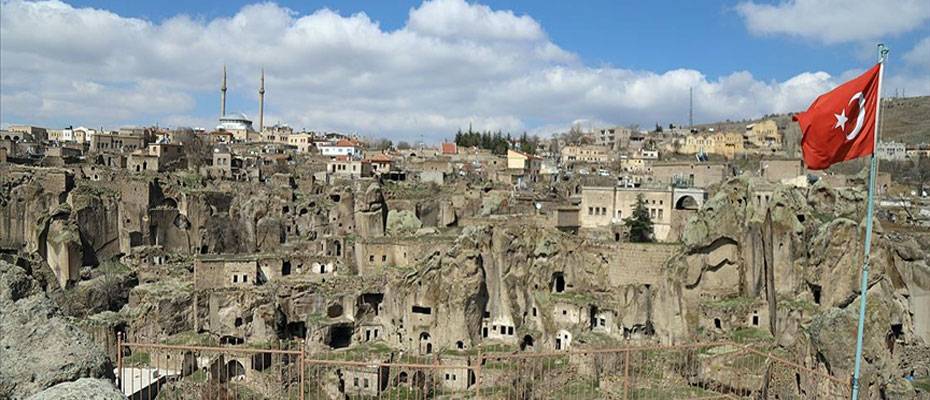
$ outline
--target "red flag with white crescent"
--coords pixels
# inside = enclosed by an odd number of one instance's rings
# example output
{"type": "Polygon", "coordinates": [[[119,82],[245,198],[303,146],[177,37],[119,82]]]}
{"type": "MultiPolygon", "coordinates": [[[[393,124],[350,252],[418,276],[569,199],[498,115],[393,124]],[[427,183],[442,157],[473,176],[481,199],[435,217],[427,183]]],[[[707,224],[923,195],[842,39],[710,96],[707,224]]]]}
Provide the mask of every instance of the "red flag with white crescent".
{"type": "Polygon", "coordinates": [[[801,144],[804,161],[808,169],[824,169],[835,163],[873,154],[876,118],[879,95],[879,84],[881,64],[877,64],[862,75],[849,81],[818,97],[810,106],[807,111],[797,114],[792,118],[799,123],[803,135],[801,144]]]}

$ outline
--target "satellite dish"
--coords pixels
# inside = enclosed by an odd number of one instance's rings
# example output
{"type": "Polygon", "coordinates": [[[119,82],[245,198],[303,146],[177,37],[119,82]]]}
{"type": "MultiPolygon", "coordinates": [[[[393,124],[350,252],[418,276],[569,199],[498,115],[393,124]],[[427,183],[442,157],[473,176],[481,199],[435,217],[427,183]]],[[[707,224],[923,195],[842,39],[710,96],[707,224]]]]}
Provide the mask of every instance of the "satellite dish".
{"type": "Polygon", "coordinates": [[[535,208],[538,210],[542,209],[541,208],[541,204],[537,202],[535,203],[534,204],[535,208]]]}

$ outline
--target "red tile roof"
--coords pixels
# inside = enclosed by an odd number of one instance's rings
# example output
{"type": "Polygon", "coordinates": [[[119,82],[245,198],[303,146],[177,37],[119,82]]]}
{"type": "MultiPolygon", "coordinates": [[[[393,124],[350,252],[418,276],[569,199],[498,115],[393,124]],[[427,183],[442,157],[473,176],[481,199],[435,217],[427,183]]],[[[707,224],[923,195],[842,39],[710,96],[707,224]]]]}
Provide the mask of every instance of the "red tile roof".
{"type": "Polygon", "coordinates": [[[443,154],[457,154],[457,145],[454,143],[442,143],[441,148],[442,155],[443,154]]]}
{"type": "Polygon", "coordinates": [[[354,146],[352,147],[357,147],[360,145],[356,141],[348,139],[341,139],[336,142],[335,146],[345,147],[354,146]]]}
{"type": "Polygon", "coordinates": [[[368,161],[377,162],[393,162],[393,159],[389,156],[386,154],[380,153],[372,156],[368,158],[368,161]]]}

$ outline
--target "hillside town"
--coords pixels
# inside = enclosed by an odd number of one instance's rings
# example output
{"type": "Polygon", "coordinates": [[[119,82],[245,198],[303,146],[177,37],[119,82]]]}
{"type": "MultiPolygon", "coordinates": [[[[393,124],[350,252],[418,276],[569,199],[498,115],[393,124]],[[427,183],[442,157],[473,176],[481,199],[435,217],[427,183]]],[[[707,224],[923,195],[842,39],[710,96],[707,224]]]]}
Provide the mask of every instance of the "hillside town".
{"type": "MultiPolygon", "coordinates": [[[[0,394],[22,399],[54,385],[87,376],[113,378],[127,398],[191,398],[207,389],[239,398],[298,398],[292,388],[313,398],[462,398],[473,392],[487,398],[617,398],[609,393],[630,393],[629,379],[611,380],[606,366],[666,365],[655,359],[609,363],[588,359],[588,350],[712,343],[688,354],[703,364],[688,372],[668,366],[652,372],[665,377],[649,386],[662,399],[682,389],[695,396],[755,397],[762,389],[786,398],[829,398],[845,390],[851,357],[834,332],[852,325],[859,253],[851,251],[863,217],[862,163],[824,171],[806,170],[798,149],[799,130],[786,114],[722,126],[573,127],[546,137],[462,129],[438,143],[396,143],[368,134],[296,130],[284,124],[264,125],[264,77],[259,90],[258,121],[226,110],[226,77],[224,71],[217,125],[209,129],[150,127],[95,128],[12,125],[0,132],[0,232],[4,357],[0,394]],[[572,354],[534,377],[499,357],[572,354]],[[295,353],[305,360],[335,360],[310,372],[290,373],[295,353]],[[9,354],[21,355],[28,363],[9,363],[9,354]],[[777,369],[772,353],[788,360],[777,369]]],[[[928,398],[930,381],[930,252],[930,145],[886,141],[879,143],[879,263],[873,286],[875,313],[868,331],[866,381],[877,398],[928,398]]]]}

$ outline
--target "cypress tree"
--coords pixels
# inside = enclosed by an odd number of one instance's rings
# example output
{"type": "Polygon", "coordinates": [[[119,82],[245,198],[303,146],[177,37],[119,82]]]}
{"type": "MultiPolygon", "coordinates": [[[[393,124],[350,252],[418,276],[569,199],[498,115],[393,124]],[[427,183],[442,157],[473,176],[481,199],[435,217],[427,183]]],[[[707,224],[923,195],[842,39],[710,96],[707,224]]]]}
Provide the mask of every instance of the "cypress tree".
{"type": "Polygon", "coordinates": [[[653,242],[653,237],[654,227],[652,222],[642,194],[638,194],[632,215],[624,220],[624,224],[628,228],[631,242],[653,242]]]}

